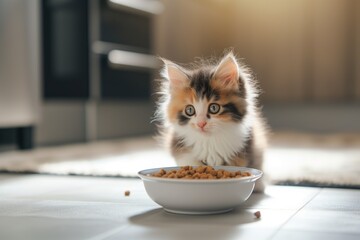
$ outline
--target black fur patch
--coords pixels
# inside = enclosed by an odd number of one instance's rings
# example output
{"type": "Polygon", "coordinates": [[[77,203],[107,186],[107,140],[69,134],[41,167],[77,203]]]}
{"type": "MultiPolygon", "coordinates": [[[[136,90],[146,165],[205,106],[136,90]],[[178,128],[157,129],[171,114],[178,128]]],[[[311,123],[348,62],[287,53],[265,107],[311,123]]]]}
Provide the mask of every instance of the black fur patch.
{"type": "Polygon", "coordinates": [[[240,82],[239,87],[239,96],[244,99],[246,98],[246,91],[245,86],[243,80],[239,79],[239,84],[240,82]]]}
{"type": "Polygon", "coordinates": [[[179,112],[177,117],[179,121],[179,124],[182,125],[186,125],[190,119],[190,118],[186,116],[181,112],[179,112]]]}
{"type": "Polygon", "coordinates": [[[211,77],[212,77],[210,73],[205,71],[198,71],[193,74],[191,78],[191,82],[190,84],[191,88],[195,89],[196,94],[199,99],[203,98],[207,98],[209,100],[213,97],[216,101],[220,99],[220,95],[219,95],[218,91],[215,90],[211,88],[210,83],[211,77]]]}
{"type": "Polygon", "coordinates": [[[221,114],[222,115],[227,114],[231,114],[232,119],[235,121],[240,121],[243,117],[244,114],[239,111],[233,103],[229,103],[222,106],[224,110],[223,111],[221,114]]]}

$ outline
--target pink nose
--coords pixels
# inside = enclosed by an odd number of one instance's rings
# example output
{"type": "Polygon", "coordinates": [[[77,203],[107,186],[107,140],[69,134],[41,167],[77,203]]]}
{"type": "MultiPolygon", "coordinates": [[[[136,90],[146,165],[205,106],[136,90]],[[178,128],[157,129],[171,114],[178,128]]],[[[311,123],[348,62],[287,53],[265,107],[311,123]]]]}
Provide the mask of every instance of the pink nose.
{"type": "Polygon", "coordinates": [[[198,127],[203,128],[204,128],[207,123],[206,121],[201,121],[197,123],[198,127]]]}

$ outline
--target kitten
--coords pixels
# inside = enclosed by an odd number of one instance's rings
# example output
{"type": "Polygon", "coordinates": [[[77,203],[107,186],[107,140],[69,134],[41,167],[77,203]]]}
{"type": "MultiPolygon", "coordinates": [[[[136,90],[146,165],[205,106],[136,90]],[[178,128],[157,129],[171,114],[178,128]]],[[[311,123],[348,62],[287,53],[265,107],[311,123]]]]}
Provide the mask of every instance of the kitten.
{"type": "MultiPolygon", "coordinates": [[[[164,67],[162,73],[163,79],[161,83],[162,89],[157,111],[156,113],[157,119],[161,121],[162,135],[178,165],[207,165],[216,166],[223,165],[244,166],[262,169],[263,153],[266,143],[266,126],[257,103],[258,90],[255,85],[254,80],[248,70],[238,62],[234,54],[230,52],[222,58],[218,64],[203,63],[193,69],[186,69],[168,60],[164,60],[164,67]]],[[[258,181],[254,190],[263,191],[263,184],[258,181]]]]}

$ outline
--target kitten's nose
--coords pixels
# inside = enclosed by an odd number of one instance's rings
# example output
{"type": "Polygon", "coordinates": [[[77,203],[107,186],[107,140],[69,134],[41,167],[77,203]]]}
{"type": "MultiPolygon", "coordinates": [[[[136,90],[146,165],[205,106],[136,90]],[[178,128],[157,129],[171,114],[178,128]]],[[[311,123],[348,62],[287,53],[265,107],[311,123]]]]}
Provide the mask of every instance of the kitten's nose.
{"type": "Polygon", "coordinates": [[[201,121],[197,123],[198,127],[203,128],[204,128],[207,123],[206,121],[201,121]]]}

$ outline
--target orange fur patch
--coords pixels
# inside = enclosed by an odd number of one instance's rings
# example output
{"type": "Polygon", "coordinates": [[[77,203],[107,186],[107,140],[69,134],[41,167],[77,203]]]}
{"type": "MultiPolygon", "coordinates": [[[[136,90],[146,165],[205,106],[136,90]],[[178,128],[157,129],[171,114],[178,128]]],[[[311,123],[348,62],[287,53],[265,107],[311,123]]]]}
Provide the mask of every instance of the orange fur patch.
{"type": "Polygon", "coordinates": [[[196,94],[194,90],[190,88],[184,88],[186,89],[179,90],[173,93],[167,110],[170,121],[172,122],[176,121],[179,112],[183,111],[186,105],[193,104],[196,100],[196,94]]]}

